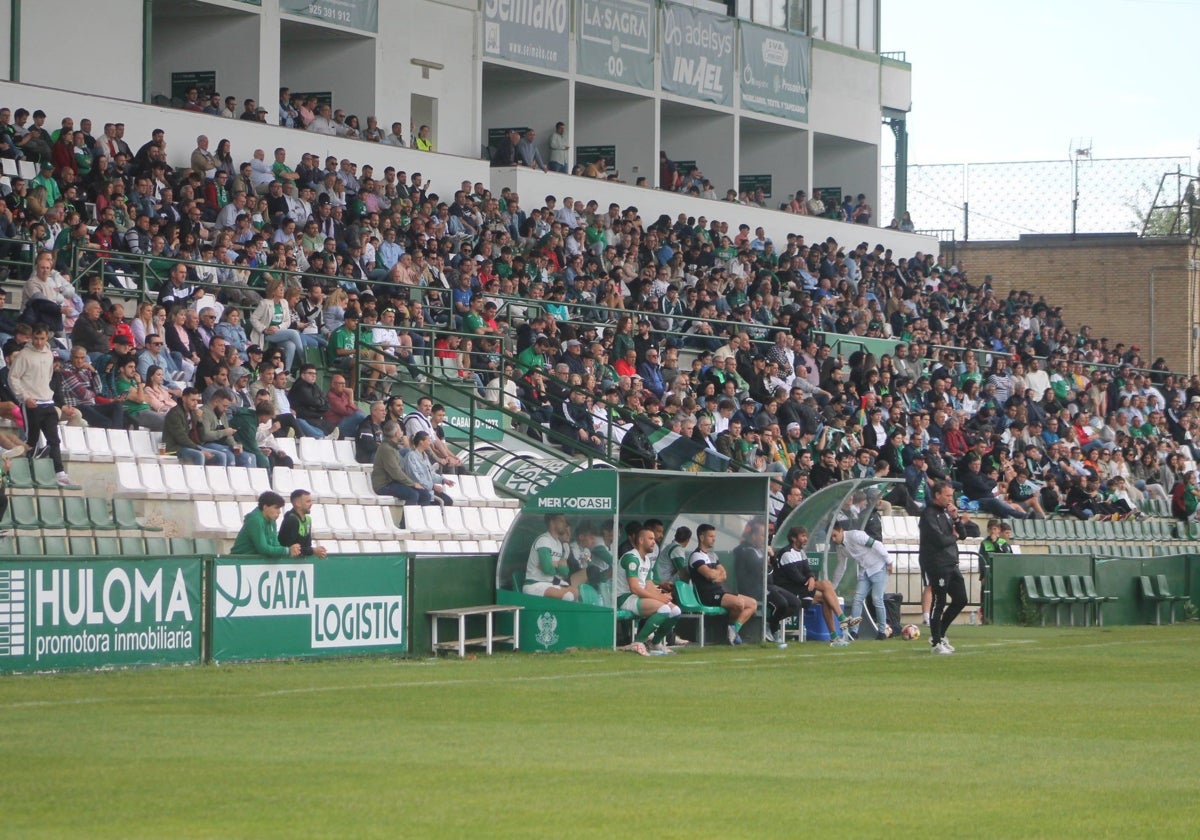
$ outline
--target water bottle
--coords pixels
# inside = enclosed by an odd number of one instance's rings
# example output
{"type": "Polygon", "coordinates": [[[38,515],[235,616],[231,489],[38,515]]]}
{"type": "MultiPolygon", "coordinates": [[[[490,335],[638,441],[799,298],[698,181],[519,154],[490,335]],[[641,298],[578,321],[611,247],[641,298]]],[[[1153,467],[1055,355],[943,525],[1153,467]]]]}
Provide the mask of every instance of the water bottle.
{"type": "Polygon", "coordinates": [[[976,622],[976,611],[972,610],[969,615],[969,625],[975,626],[976,622]]]}

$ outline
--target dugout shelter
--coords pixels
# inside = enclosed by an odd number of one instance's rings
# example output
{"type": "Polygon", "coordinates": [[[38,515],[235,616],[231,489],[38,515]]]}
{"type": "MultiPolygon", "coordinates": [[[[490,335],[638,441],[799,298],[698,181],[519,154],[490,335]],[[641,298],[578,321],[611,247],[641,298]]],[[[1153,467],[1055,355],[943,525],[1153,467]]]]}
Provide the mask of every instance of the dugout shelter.
{"type": "MultiPolygon", "coordinates": [[[[574,647],[612,648],[631,639],[631,617],[617,610],[612,575],[628,523],[657,519],[664,524],[664,550],[678,527],[687,525],[694,533],[687,550],[696,548],[695,531],[700,524],[711,523],[717,530],[716,553],[728,573],[727,589],[765,602],[766,562],[734,568],[733,555],[751,522],[766,524],[768,507],[768,475],[667,473],[648,470],[588,470],[561,476],[528,499],[502,545],[497,565],[496,598],[498,604],[521,605],[521,648],[528,651],[559,651],[574,647]],[[562,513],[568,518],[573,552],[590,539],[592,574],[581,601],[572,602],[524,593],[525,574],[534,542],[547,531],[546,515],[562,513]]],[[[757,619],[748,631],[754,638],[762,629],[757,619]]]]}

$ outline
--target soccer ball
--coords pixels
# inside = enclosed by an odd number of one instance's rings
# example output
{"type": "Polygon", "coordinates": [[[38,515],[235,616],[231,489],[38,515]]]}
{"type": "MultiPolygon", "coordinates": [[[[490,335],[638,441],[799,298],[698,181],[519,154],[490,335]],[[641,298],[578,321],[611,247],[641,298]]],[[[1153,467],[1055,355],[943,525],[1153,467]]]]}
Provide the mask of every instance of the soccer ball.
{"type": "Polygon", "coordinates": [[[914,624],[908,624],[903,627],[901,634],[904,639],[910,641],[920,638],[921,634],[920,628],[914,624]]]}

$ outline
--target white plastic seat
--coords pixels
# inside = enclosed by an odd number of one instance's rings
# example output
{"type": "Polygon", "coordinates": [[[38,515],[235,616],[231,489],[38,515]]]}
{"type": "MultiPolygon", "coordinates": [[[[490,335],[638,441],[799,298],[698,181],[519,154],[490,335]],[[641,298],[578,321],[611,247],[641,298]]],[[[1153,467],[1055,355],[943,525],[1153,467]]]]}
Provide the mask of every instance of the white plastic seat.
{"type": "Polygon", "coordinates": [[[342,540],[354,539],[355,533],[347,520],[345,508],[341,505],[336,503],[321,505],[326,515],[326,520],[335,538],[342,540]]]}
{"type": "Polygon", "coordinates": [[[134,429],[129,431],[130,444],[136,460],[158,461],[158,446],[162,436],[145,429],[134,429]]]}
{"type": "Polygon", "coordinates": [[[106,429],[97,427],[89,427],[84,429],[87,449],[90,455],[90,460],[94,462],[112,462],[114,458],[106,429]]]}
{"type": "Polygon", "coordinates": [[[276,443],[279,451],[288,456],[292,459],[294,463],[299,463],[299,456],[297,442],[296,438],[286,437],[276,437],[276,443]]]}
{"type": "Polygon", "coordinates": [[[281,495],[287,498],[295,487],[295,469],[284,467],[276,467],[272,472],[273,479],[272,483],[273,489],[281,495]]]}
{"type": "Polygon", "coordinates": [[[460,544],[460,551],[464,554],[476,554],[480,553],[479,541],[475,540],[463,540],[460,544]]]}
{"type": "MultiPolygon", "coordinates": [[[[190,492],[195,499],[209,499],[214,498],[208,484],[206,471],[204,466],[188,464],[179,466],[181,477],[180,483],[190,492]]],[[[168,470],[168,464],[164,463],[160,467],[164,472],[164,482],[169,482],[167,475],[174,475],[174,470],[168,470]]]]}
{"type": "Polygon", "coordinates": [[[252,498],[257,499],[258,492],[252,482],[249,469],[244,467],[232,466],[226,468],[230,486],[235,496],[241,499],[252,498]]]}
{"type": "Polygon", "coordinates": [[[504,530],[500,523],[499,512],[499,508],[479,508],[482,526],[480,533],[485,533],[490,536],[495,537],[503,536],[504,530]]]}
{"type": "Polygon", "coordinates": [[[369,474],[356,470],[346,471],[352,489],[355,495],[362,503],[380,505],[389,503],[389,497],[382,497],[374,492],[369,474]]]}
{"type": "Polygon", "coordinates": [[[440,544],[436,541],[421,539],[405,540],[405,551],[414,554],[435,554],[440,553],[440,544]]]}
{"type": "Polygon", "coordinates": [[[68,425],[60,425],[59,429],[60,441],[60,450],[63,458],[70,461],[87,462],[92,460],[85,433],[85,428],[68,425]]]}
{"type": "Polygon", "coordinates": [[[443,539],[452,539],[453,533],[446,525],[442,507],[435,504],[424,506],[426,524],[429,530],[437,536],[443,539]]]}
{"type": "Polygon", "coordinates": [[[320,545],[326,549],[329,554],[336,554],[341,553],[341,542],[337,540],[322,540],[320,545]]]}
{"type": "Polygon", "coordinates": [[[129,434],[125,429],[107,429],[107,434],[109,446],[115,460],[119,461],[130,460],[135,460],[135,456],[129,434]]]}
{"type": "Polygon", "coordinates": [[[332,470],[328,473],[331,489],[335,497],[346,502],[357,501],[357,496],[350,485],[350,472],[343,470],[332,470]]]}
{"type": "Polygon", "coordinates": [[[439,547],[439,553],[448,554],[457,554],[462,553],[462,550],[460,541],[454,540],[441,540],[439,547]]]}
{"type": "Polygon", "coordinates": [[[216,504],[221,524],[226,534],[235,535],[239,532],[244,520],[243,513],[237,501],[217,501],[216,504]]]}
{"type": "Polygon", "coordinates": [[[141,497],[146,495],[146,489],[140,474],[138,464],[131,462],[122,462],[117,464],[117,486],[116,495],[123,497],[141,497]]]}
{"type": "Polygon", "coordinates": [[[234,499],[238,497],[230,482],[228,468],[215,466],[205,466],[207,483],[211,491],[216,499],[234,499]]]}
{"type": "Polygon", "coordinates": [[[478,535],[480,537],[490,536],[490,532],[485,528],[481,512],[483,508],[475,506],[461,508],[461,512],[464,519],[464,524],[463,533],[478,535]]]}
{"type": "Polygon", "coordinates": [[[190,486],[186,476],[185,465],[175,461],[152,465],[148,464],[144,466],[152,466],[159,470],[162,477],[162,482],[166,489],[166,498],[204,500],[212,498],[211,494],[207,492],[207,487],[203,485],[197,488],[190,486]]]}
{"type": "Polygon", "coordinates": [[[359,507],[364,514],[371,533],[376,535],[383,539],[397,539],[403,532],[396,524],[390,509],[382,506],[374,505],[363,505],[359,507]]]}
{"type": "Polygon", "coordinates": [[[506,535],[514,524],[518,516],[518,510],[510,507],[502,508],[497,511],[499,521],[501,529],[501,535],[506,535]]]}
{"type": "MultiPolygon", "coordinates": [[[[159,464],[139,463],[137,465],[145,495],[149,497],[157,496],[163,498],[170,498],[171,494],[164,482],[159,464]]],[[[175,498],[190,498],[186,493],[187,488],[183,488],[186,494],[181,496],[175,498]]]]}
{"type": "Polygon", "coordinates": [[[256,497],[264,491],[271,489],[270,473],[266,468],[256,467],[247,468],[250,485],[254,492],[256,497]]]}
{"type": "Polygon", "coordinates": [[[456,506],[472,504],[474,500],[470,498],[466,495],[466,483],[464,480],[470,476],[457,476],[452,480],[456,481],[454,485],[445,485],[445,492],[453,501],[456,506]]]}
{"type": "Polygon", "coordinates": [[[453,505],[444,508],[443,513],[444,521],[447,528],[451,533],[458,534],[468,534],[473,532],[465,525],[464,518],[463,508],[453,505]]]}
{"type": "Polygon", "coordinates": [[[500,542],[492,539],[480,540],[480,545],[481,553],[490,554],[498,553],[500,549],[500,542]]]}
{"type": "Polygon", "coordinates": [[[331,485],[328,471],[320,467],[308,469],[308,479],[311,485],[305,489],[310,491],[314,498],[326,502],[335,502],[338,498],[331,485]]]}
{"type": "Polygon", "coordinates": [[[322,505],[314,505],[311,512],[313,534],[314,538],[329,538],[333,536],[326,513],[326,506],[322,505]]]}
{"type": "Polygon", "coordinates": [[[197,501],[195,505],[195,512],[196,532],[223,535],[225,531],[216,502],[208,501],[197,501]]]}
{"type": "Polygon", "coordinates": [[[431,539],[434,533],[426,521],[425,512],[427,508],[417,505],[406,505],[403,512],[404,520],[404,529],[418,539],[431,539]]]}
{"type": "Polygon", "coordinates": [[[368,523],[365,506],[354,504],[345,504],[343,508],[346,520],[357,539],[362,540],[374,535],[374,530],[368,523]]]}
{"type": "Polygon", "coordinates": [[[354,440],[339,440],[331,442],[337,464],[345,468],[349,468],[357,464],[355,457],[354,440]]]}
{"type": "Polygon", "coordinates": [[[380,553],[395,553],[402,552],[404,549],[402,541],[395,539],[381,541],[379,549],[380,553]]]}
{"type": "Polygon", "coordinates": [[[323,466],[337,468],[339,464],[336,451],[333,446],[334,442],[328,439],[306,438],[299,438],[299,448],[300,460],[308,466],[323,466]]]}
{"type": "Polygon", "coordinates": [[[373,541],[342,540],[341,553],[347,554],[374,553],[373,545],[373,541]]]}

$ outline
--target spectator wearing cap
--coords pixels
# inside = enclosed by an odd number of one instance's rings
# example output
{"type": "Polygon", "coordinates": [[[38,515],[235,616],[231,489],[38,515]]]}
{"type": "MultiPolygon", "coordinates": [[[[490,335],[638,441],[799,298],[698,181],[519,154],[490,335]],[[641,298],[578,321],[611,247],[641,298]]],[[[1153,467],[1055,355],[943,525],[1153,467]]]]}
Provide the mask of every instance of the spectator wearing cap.
{"type": "Polygon", "coordinates": [[[912,461],[904,472],[905,486],[908,492],[908,501],[906,509],[910,516],[918,516],[923,512],[931,498],[931,486],[929,481],[927,457],[924,451],[916,450],[912,455],[912,461]]]}

